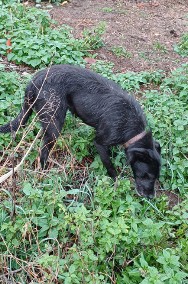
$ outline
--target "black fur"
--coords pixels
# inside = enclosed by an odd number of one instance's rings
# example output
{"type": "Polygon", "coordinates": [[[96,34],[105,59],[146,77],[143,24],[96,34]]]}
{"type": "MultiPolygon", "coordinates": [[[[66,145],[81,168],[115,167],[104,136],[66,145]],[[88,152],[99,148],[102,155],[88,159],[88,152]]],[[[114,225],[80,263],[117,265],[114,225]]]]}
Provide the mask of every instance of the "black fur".
{"type": "MultiPolygon", "coordinates": [[[[110,159],[110,146],[123,144],[146,129],[147,125],[146,120],[140,105],[135,99],[124,91],[115,83],[93,72],[86,69],[69,65],[55,65],[47,69],[41,71],[36,74],[33,79],[28,85],[26,89],[24,103],[21,112],[12,122],[0,127],[0,133],[15,131],[21,126],[24,126],[32,112],[33,108],[37,113],[42,125],[44,136],[44,144],[41,150],[41,155],[40,159],[42,168],[46,167],[48,155],[56,140],[63,126],[66,113],[68,109],[74,114],[81,118],[85,123],[95,128],[96,134],[94,143],[98,151],[102,161],[107,169],[108,173],[113,179],[117,176],[116,171],[110,159]]],[[[153,197],[155,193],[154,188],[154,184],[159,175],[160,167],[160,145],[152,139],[152,132],[148,132],[143,138],[129,146],[125,151],[135,177],[137,191],[140,195],[148,197],[153,197]]]]}

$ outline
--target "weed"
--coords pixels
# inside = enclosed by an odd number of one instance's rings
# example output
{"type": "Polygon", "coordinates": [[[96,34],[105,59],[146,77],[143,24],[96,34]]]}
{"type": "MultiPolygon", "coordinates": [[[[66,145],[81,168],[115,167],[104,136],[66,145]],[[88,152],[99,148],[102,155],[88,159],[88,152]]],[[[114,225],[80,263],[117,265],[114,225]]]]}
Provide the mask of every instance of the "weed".
{"type": "Polygon", "coordinates": [[[124,47],[120,46],[121,47],[115,47],[111,48],[112,52],[118,57],[132,58],[130,57],[132,56],[130,52],[127,51],[124,47]]]}
{"type": "Polygon", "coordinates": [[[123,89],[125,89],[129,91],[138,90],[140,89],[140,85],[146,85],[152,83],[158,85],[161,83],[163,76],[164,78],[164,72],[161,70],[157,70],[159,71],[149,72],[142,72],[138,73],[134,72],[129,72],[116,74],[113,78],[115,81],[121,85],[123,89]]]}
{"type": "Polygon", "coordinates": [[[163,151],[163,161],[161,181],[166,188],[178,189],[184,192],[186,192],[188,188],[188,182],[187,167],[188,169],[187,151],[186,146],[188,142],[186,132],[188,128],[188,119],[187,96],[188,87],[186,83],[188,79],[188,69],[187,65],[185,65],[175,71],[173,71],[171,76],[164,79],[160,87],[161,91],[160,93],[155,91],[146,93],[144,103],[145,107],[148,112],[147,115],[154,133],[157,136],[161,143],[163,151]],[[163,116],[160,116],[161,112],[163,116]]]}
{"type": "Polygon", "coordinates": [[[113,8],[109,7],[105,7],[101,10],[104,12],[109,13],[113,12],[113,8]]]}
{"type": "Polygon", "coordinates": [[[98,73],[108,78],[113,80],[122,86],[122,88],[127,90],[128,91],[135,91],[139,90],[141,85],[146,85],[152,83],[158,85],[161,83],[164,77],[164,72],[161,70],[150,72],[146,72],[146,71],[138,73],[129,71],[125,73],[118,73],[114,74],[113,70],[114,64],[110,62],[100,61],[102,60],[97,60],[95,64],[92,64],[91,68],[98,73]]]}
{"type": "Polygon", "coordinates": [[[105,22],[100,22],[97,27],[93,28],[93,30],[87,29],[85,29],[83,33],[84,39],[84,45],[86,50],[95,49],[99,48],[103,46],[104,46],[104,44],[101,38],[101,37],[104,33],[106,29],[106,25],[105,22]]]}
{"type": "Polygon", "coordinates": [[[167,49],[164,45],[159,42],[157,42],[153,44],[153,46],[155,50],[163,53],[167,53],[167,49]]]}
{"type": "Polygon", "coordinates": [[[148,56],[148,52],[147,52],[141,51],[143,52],[139,52],[139,56],[145,60],[149,60],[148,56]]]}
{"type": "Polygon", "coordinates": [[[58,64],[63,63],[84,65],[83,57],[88,55],[88,51],[97,48],[102,45],[101,36],[104,31],[104,24],[102,23],[91,32],[86,30],[84,33],[83,39],[75,39],[71,34],[71,29],[65,25],[55,29],[51,29],[51,24],[55,24],[50,18],[47,12],[42,11],[35,8],[28,9],[22,5],[16,5],[11,5],[3,6],[0,13],[0,31],[1,41],[0,39],[1,46],[0,50],[2,55],[7,55],[8,60],[16,62],[17,64],[24,63],[34,68],[46,66],[52,62],[58,64]],[[7,39],[11,39],[11,47],[7,45],[7,39]]]}
{"type": "Polygon", "coordinates": [[[188,56],[188,34],[184,34],[181,39],[180,41],[174,48],[177,53],[184,57],[188,56]]]}
{"type": "Polygon", "coordinates": [[[96,63],[92,64],[91,69],[92,67],[92,70],[98,73],[103,75],[105,77],[110,78],[108,79],[112,78],[113,74],[113,70],[112,69],[114,65],[114,64],[110,62],[106,62],[101,60],[97,60],[96,63]]]}
{"type": "Polygon", "coordinates": [[[173,212],[167,212],[162,221],[150,216],[154,209],[146,203],[141,205],[132,195],[129,188],[131,184],[126,179],[119,182],[118,186],[115,191],[111,182],[105,177],[93,183],[93,190],[87,191],[92,201],[91,191],[95,193],[95,200],[93,210],[89,204],[85,206],[80,198],[76,198],[82,188],[65,190],[67,185],[61,178],[60,174],[58,179],[52,176],[44,178],[39,185],[34,174],[32,180],[28,180],[21,188],[22,196],[16,209],[16,216],[13,222],[9,216],[11,210],[11,200],[1,203],[1,227],[0,234],[2,242],[1,249],[2,253],[7,251],[7,244],[9,248],[9,256],[4,255],[4,264],[8,266],[11,262],[11,269],[19,271],[14,276],[15,281],[21,279],[25,282],[27,276],[32,281],[37,281],[37,275],[40,270],[41,279],[53,282],[58,279],[60,283],[99,283],[103,281],[111,284],[111,277],[117,277],[119,283],[124,283],[125,279],[130,283],[154,283],[156,273],[166,284],[170,278],[174,278],[174,283],[180,283],[188,275],[179,267],[187,264],[183,257],[184,252],[179,251],[178,241],[174,233],[174,225],[178,222],[183,228],[186,224],[186,216],[182,218],[181,210],[178,206],[173,212]],[[172,241],[177,248],[169,248],[172,241]],[[145,249],[146,245],[149,250],[148,254],[145,249]],[[151,273],[152,269],[156,272],[151,273]]]}

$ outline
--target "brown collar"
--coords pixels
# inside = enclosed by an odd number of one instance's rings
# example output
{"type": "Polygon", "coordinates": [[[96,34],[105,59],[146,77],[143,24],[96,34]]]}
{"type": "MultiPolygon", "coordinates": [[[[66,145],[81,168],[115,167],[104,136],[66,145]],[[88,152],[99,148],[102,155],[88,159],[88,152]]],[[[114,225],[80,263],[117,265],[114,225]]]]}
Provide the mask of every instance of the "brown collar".
{"type": "Polygon", "coordinates": [[[144,131],[139,134],[135,136],[129,140],[125,143],[122,145],[126,148],[127,148],[132,144],[143,138],[146,134],[148,132],[144,131]]]}

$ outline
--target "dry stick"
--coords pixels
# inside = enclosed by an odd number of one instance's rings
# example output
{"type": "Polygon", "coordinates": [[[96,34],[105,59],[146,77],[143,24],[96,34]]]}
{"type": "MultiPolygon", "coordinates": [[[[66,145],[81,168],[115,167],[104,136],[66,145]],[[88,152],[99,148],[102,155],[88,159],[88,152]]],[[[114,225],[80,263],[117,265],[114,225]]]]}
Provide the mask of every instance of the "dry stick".
{"type": "Polygon", "coordinates": [[[15,215],[16,212],[15,207],[15,203],[16,199],[15,194],[16,186],[15,171],[15,159],[14,152],[11,158],[12,158],[12,178],[13,176],[12,181],[12,188],[11,192],[12,198],[12,206],[11,219],[13,219],[15,215]]]}
{"type": "Polygon", "coordinates": [[[33,141],[26,153],[19,164],[14,168],[14,171],[13,169],[9,172],[0,177],[0,183],[4,182],[7,179],[17,171],[23,163],[26,158],[30,152],[39,136],[41,135],[42,131],[43,130],[40,130],[33,141]]]}

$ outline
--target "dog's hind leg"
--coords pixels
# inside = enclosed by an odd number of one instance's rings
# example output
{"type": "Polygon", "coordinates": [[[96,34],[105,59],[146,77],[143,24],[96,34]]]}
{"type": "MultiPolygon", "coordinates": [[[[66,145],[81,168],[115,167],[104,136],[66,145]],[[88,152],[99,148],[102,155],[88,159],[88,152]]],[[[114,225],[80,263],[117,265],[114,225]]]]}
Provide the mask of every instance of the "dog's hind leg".
{"type": "Polygon", "coordinates": [[[43,131],[43,148],[42,146],[40,157],[40,161],[42,169],[46,169],[48,165],[47,162],[47,161],[50,151],[54,145],[58,137],[59,136],[63,126],[66,113],[66,111],[64,111],[64,113],[60,115],[54,115],[50,117],[48,113],[48,115],[44,113],[44,114],[39,115],[39,118],[41,122],[43,131]],[[47,119],[48,121],[48,122],[46,121],[47,119]]]}
{"type": "Polygon", "coordinates": [[[47,161],[50,151],[54,145],[59,135],[58,131],[54,131],[54,126],[50,125],[49,125],[47,129],[44,130],[43,146],[41,150],[40,159],[40,161],[42,169],[46,169],[48,165],[47,162],[47,161]]]}
{"type": "Polygon", "coordinates": [[[105,146],[100,144],[96,142],[96,139],[94,142],[94,146],[95,145],[98,152],[103,163],[106,168],[109,175],[111,177],[114,179],[116,178],[117,174],[115,169],[111,161],[110,156],[110,150],[108,146],[105,146]]]}

